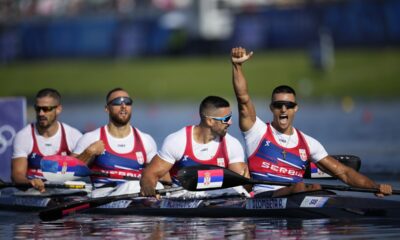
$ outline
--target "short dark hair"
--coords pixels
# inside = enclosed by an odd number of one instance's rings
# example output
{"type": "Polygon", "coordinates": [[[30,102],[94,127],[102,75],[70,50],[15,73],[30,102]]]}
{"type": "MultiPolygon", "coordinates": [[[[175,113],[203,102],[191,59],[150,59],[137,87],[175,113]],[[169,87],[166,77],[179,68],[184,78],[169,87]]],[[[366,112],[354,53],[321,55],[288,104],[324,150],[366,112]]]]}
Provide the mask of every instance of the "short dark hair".
{"type": "Polygon", "coordinates": [[[291,87],[287,85],[279,85],[281,86],[277,86],[272,92],[271,98],[271,102],[273,100],[273,96],[276,94],[283,93],[289,93],[294,95],[295,97],[296,95],[295,90],[291,87]]]}
{"type": "Polygon", "coordinates": [[[39,90],[36,95],[36,98],[49,97],[51,97],[54,98],[59,104],[61,100],[61,95],[56,89],[50,88],[45,88],[40,90],[39,90]]]}
{"type": "Polygon", "coordinates": [[[216,109],[221,108],[230,107],[230,105],[228,101],[221,97],[215,96],[209,96],[205,98],[204,98],[201,103],[199,109],[200,116],[202,116],[202,117],[206,115],[205,111],[211,109],[216,109]]]}
{"type": "Polygon", "coordinates": [[[106,101],[107,103],[111,94],[117,91],[122,91],[127,92],[126,90],[120,87],[117,87],[113,89],[108,92],[106,96],[106,101]]]}

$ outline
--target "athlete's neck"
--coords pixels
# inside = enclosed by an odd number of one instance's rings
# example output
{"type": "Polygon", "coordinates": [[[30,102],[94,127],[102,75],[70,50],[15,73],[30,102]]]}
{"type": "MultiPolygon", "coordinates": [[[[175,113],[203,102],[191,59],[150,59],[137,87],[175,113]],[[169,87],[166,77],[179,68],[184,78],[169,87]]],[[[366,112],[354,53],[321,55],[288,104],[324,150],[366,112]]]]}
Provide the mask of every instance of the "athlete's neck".
{"type": "Polygon", "coordinates": [[[215,139],[216,139],[217,136],[214,136],[209,128],[199,125],[197,125],[193,127],[193,139],[198,143],[202,144],[206,144],[215,139]]]}
{"type": "Polygon", "coordinates": [[[280,127],[279,125],[274,122],[271,123],[271,124],[273,128],[277,131],[282,134],[291,135],[293,134],[293,128],[290,124],[288,127],[284,128],[280,127]]]}
{"type": "Polygon", "coordinates": [[[131,133],[131,126],[128,124],[121,126],[117,126],[111,123],[108,123],[107,126],[108,131],[111,136],[118,138],[123,138],[127,136],[131,133]]]}

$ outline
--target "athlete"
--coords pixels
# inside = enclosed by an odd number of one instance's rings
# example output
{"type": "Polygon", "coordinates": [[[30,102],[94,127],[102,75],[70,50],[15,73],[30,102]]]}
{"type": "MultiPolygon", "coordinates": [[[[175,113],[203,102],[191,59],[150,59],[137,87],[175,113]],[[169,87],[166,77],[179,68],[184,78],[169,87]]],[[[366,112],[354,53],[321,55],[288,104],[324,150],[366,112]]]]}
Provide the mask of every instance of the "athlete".
{"type": "Polygon", "coordinates": [[[244,151],[239,141],[227,133],[228,129],[232,122],[232,114],[229,102],[220,97],[214,96],[208,96],[201,102],[199,110],[200,118],[200,123],[196,125],[187,126],[167,136],[160,151],[153,159],[149,166],[145,168],[141,181],[141,193],[145,196],[156,196],[155,187],[158,180],[169,173],[174,183],[179,184],[176,178],[177,171],[183,167],[204,164],[214,165],[229,168],[229,169],[247,177],[249,176],[247,166],[244,159],[244,151]]]}
{"type": "Polygon", "coordinates": [[[247,53],[245,48],[238,47],[232,49],[231,55],[232,67],[232,79],[234,89],[238,103],[239,115],[239,126],[244,135],[248,157],[249,170],[252,177],[256,179],[281,182],[289,182],[296,183],[289,187],[282,187],[267,185],[256,185],[253,189],[256,195],[261,196],[280,196],[303,191],[310,191],[320,189],[318,183],[307,187],[302,181],[304,172],[310,161],[314,162],[322,170],[338,178],[347,184],[355,187],[366,188],[373,188],[377,189],[377,196],[390,195],[392,191],[392,186],[385,184],[378,184],[367,177],[348,167],[342,164],[329,155],[319,141],[305,134],[292,126],[295,115],[299,108],[296,99],[296,93],[291,87],[283,85],[275,88],[272,93],[271,101],[269,108],[273,115],[273,119],[271,123],[264,123],[261,119],[257,117],[255,107],[248,93],[246,80],[242,71],[242,64],[252,56],[253,52],[247,53]]]}
{"type": "Polygon", "coordinates": [[[73,156],[83,161],[94,171],[109,174],[109,177],[92,176],[92,181],[98,186],[108,182],[125,183],[124,176],[135,177],[140,178],[144,167],[153,157],[157,151],[157,147],[155,141],[150,135],[145,133],[134,127],[130,124],[133,102],[128,93],[123,88],[114,88],[107,95],[105,109],[109,116],[109,120],[108,124],[93,131],[84,134],[73,151],[73,156]]]}
{"type": "Polygon", "coordinates": [[[16,183],[29,183],[35,188],[42,192],[45,191],[43,174],[40,169],[40,162],[43,156],[56,155],[66,155],[70,154],[72,149],[75,148],[77,142],[82,135],[78,130],[68,125],[57,120],[62,111],[61,98],[60,94],[56,89],[46,88],[37,92],[34,108],[36,113],[36,122],[29,124],[18,132],[15,138],[13,146],[12,165],[12,180],[16,183]]]}

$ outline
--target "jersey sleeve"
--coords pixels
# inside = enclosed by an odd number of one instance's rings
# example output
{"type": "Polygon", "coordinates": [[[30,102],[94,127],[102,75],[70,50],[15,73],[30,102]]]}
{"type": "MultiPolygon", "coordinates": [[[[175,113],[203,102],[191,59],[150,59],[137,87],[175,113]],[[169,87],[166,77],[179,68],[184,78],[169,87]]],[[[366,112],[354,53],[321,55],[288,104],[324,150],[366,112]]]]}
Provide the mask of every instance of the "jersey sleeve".
{"type": "Polygon", "coordinates": [[[90,145],[94,142],[100,139],[100,128],[90,132],[89,132],[83,135],[78,141],[72,153],[79,155],[80,154],[90,145]]]}
{"type": "Polygon", "coordinates": [[[31,129],[29,124],[28,126],[19,131],[16,135],[13,142],[13,150],[12,159],[24,157],[26,157],[26,159],[31,152],[33,147],[33,141],[32,137],[30,133],[31,129]]]}
{"type": "Polygon", "coordinates": [[[155,141],[151,135],[141,132],[140,132],[144,147],[146,151],[146,156],[148,164],[150,161],[151,163],[152,158],[157,154],[157,146],[155,141]]]}
{"type": "Polygon", "coordinates": [[[308,145],[310,151],[311,161],[315,163],[328,156],[328,153],[320,142],[314,138],[302,133],[308,145]]]}
{"type": "Polygon", "coordinates": [[[267,125],[258,117],[256,117],[256,121],[252,127],[252,128],[247,131],[242,133],[244,137],[245,141],[247,156],[248,156],[252,155],[258,146],[267,129],[267,125]]]}
{"type": "Polygon", "coordinates": [[[66,137],[68,146],[71,151],[75,149],[79,140],[82,136],[82,133],[78,130],[77,129],[72,127],[68,125],[63,123],[64,127],[65,125],[66,137]]]}
{"type": "Polygon", "coordinates": [[[239,140],[229,135],[226,135],[226,141],[228,156],[229,160],[229,164],[235,163],[246,162],[245,160],[245,156],[243,148],[239,140]]]}
{"type": "Polygon", "coordinates": [[[162,159],[172,164],[173,164],[177,161],[183,156],[186,144],[186,137],[185,130],[183,129],[179,131],[171,134],[166,137],[161,148],[158,153],[158,156],[162,159]]]}

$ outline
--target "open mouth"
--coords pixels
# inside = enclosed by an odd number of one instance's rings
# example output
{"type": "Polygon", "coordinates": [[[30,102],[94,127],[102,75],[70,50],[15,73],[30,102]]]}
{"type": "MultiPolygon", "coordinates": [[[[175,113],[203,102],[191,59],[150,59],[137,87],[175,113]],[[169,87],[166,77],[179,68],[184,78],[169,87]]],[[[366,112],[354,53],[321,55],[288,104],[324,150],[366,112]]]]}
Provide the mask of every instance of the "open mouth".
{"type": "Polygon", "coordinates": [[[119,115],[123,117],[128,115],[127,111],[121,111],[120,110],[119,115]]]}
{"type": "Polygon", "coordinates": [[[282,124],[286,124],[288,121],[288,115],[286,114],[283,114],[279,115],[279,122],[282,124]]]}

